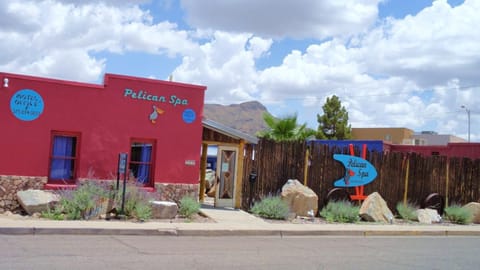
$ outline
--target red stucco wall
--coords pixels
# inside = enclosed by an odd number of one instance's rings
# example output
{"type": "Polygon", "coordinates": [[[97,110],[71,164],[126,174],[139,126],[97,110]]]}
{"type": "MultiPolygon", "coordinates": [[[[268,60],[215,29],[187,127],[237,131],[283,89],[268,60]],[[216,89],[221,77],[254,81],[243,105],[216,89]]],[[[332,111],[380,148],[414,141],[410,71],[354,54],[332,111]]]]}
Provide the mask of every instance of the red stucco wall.
{"type": "Polygon", "coordinates": [[[473,159],[480,159],[480,143],[449,143],[448,145],[436,146],[423,146],[401,145],[389,145],[389,150],[393,152],[402,152],[407,153],[412,152],[426,156],[438,155],[442,156],[453,157],[463,157],[473,159]]]}
{"type": "Polygon", "coordinates": [[[156,139],[154,181],[165,183],[198,183],[199,161],[202,133],[203,104],[205,87],[193,85],[116,75],[106,74],[104,80],[104,85],[86,84],[4,73],[0,73],[0,175],[48,176],[51,135],[52,131],[63,131],[76,132],[80,134],[79,162],[77,172],[77,178],[93,177],[100,179],[115,179],[119,152],[130,152],[130,143],[133,138],[156,139]],[[21,89],[33,89],[44,99],[44,111],[37,119],[30,121],[21,121],[11,112],[10,103],[13,95],[21,89]],[[164,111],[153,125],[148,116],[153,112],[153,104],[164,111]],[[183,116],[186,109],[194,110],[196,116],[194,122],[188,123],[188,119],[183,116]],[[152,101],[152,96],[165,97],[163,101],[152,101]],[[4,87],[4,78],[8,78],[8,87],[4,87]],[[180,104],[173,103],[180,98],[180,104]],[[138,94],[143,90],[143,95],[138,94]]]}

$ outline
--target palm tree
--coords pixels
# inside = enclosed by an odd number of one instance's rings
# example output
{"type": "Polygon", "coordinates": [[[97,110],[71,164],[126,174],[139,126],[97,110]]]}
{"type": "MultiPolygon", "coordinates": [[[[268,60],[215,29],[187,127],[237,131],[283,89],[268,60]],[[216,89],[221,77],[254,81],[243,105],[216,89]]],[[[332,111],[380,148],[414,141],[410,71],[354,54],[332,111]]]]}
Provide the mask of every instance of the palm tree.
{"type": "Polygon", "coordinates": [[[316,134],[314,130],[307,128],[306,124],[300,125],[297,124],[297,116],[295,115],[287,116],[283,118],[276,118],[268,113],[264,113],[263,118],[269,129],[258,133],[258,137],[269,139],[276,141],[284,141],[305,140],[306,138],[316,134]]]}

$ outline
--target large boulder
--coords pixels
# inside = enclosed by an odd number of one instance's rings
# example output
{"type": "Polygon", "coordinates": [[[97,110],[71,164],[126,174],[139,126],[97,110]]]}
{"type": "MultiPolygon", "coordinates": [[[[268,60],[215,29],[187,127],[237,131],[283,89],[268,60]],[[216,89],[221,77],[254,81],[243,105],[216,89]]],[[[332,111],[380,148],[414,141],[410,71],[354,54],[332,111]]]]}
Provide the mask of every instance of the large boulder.
{"type": "Polygon", "coordinates": [[[47,210],[52,207],[59,201],[61,197],[57,194],[50,191],[42,190],[24,190],[17,192],[17,199],[19,203],[22,207],[29,215],[33,215],[35,213],[40,213],[47,210]]]}
{"type": "Polygon", "coordinates": [[[417,212],[417,217],[419,222],[423,224],[428,224],[437,223],[441,222],[441,217],[438,213],[437,210],[433,209],[425,208],[427,209],[418,209],[417,212]]]}
{"type": "Polygon", "coordinates": [[[311,216],[311,215],[315,216],[318,210],[318,197],[313,190],[305,186],[295,179],[290,179],[282,188],[281,196],[282,200],[286,202],[289,206],[291,212],[296,214],[296,216],[311,216]]]}
{"type": "Polygon", "coordinates": [[[480,224],[480,203],[476,202],[471,202],[464,206],[463,207],[471,211],[472,213],[472,218],[473,216],[472,222],[478,224],[480,224]]]}
{"type": "Polygon", "coordinates": [[[359,214],[362,219],[367,221],[376,222],[392,223],[394,217],[391,211],[388,207],[385,201],[378,192],[374,192],[368,196],[362,204],[360,208],[359,214]]]}
{"type": "Polygon", "coordinates": [[[175,202],[163,201],[151,201],[152,213],[152,218],[157,219],[171,219],[175,217],[177,215],[178,211],[178,206],[175,202]]]}

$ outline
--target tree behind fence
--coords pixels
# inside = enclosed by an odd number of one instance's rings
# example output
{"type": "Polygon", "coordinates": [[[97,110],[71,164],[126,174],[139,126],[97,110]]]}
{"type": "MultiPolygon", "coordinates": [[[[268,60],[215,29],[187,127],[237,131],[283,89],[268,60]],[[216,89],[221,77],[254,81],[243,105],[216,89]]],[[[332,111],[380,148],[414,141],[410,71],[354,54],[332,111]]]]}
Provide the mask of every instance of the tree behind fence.
{"type": "MultiPolygon", "coordinates": [[[[376,191],[385,199],[390,209],[394,210],[397,202],[403,202],[405,198],[409,202],[419,205],[430,193],[438,193],[447,198],[449,203],[463,204],[480,199],[480,159],[474,160],[466,158],[451,158],[436,156],[426,157],[415,154],[372,152],[368,152],[366,159],[377,169],[378,177],[364,188],[366,195],[376,191]]],[[[319,210],[324,206],[326,197],[329,191],[334,188],[333,183],[345,174],[343,165],[333,159],[333,154],[338,153],[349,154],[349,150],[345,148],[330,148],[326,145],[309,142],[285,142],[279,143],[267,140],[260,140],[257,145],[247,145],[244,163],[244,179],[248,180],[249,175],[252,170],[257,171],[257,180],[253,186],[253,202],[258,201],[262,198],[271,195],[278,195],[288,179],[296,179],[304,183],[305,163],[307,161],[307,185],[319,196],[319,210]],[[306,153],[308,148],[309,155],[306,160],[306,153]]],[[[248,210],[250,189],[249,181],[243,181],[242,209],[248,210]]],[[[360,156],[361,150],[355,147],[355,155],[360,156]]],[[[355,192],[353,187],[346,190],[351,194],[355,192]]]]}

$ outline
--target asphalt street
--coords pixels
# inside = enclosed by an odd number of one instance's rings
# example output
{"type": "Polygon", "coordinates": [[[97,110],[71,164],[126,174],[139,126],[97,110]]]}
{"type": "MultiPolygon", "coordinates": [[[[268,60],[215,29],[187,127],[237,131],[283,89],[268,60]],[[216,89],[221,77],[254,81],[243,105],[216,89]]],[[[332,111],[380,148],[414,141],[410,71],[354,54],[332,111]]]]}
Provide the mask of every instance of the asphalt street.
{"type": "Polygon", "coordinates": [[[0,235],[0,269],[34,269],[39,270],[66,269],[70,270],[83,269],[208,269],[389,269],[477,269],[480,264],[480,237],[404,237],[350,237],[344,236],[290,237],[197,237],[151,236],[66,235],[0,235]]]}

